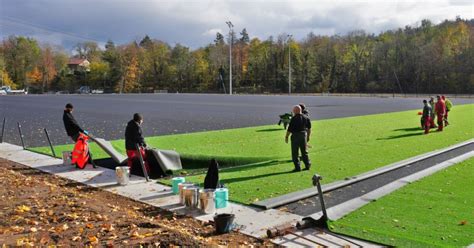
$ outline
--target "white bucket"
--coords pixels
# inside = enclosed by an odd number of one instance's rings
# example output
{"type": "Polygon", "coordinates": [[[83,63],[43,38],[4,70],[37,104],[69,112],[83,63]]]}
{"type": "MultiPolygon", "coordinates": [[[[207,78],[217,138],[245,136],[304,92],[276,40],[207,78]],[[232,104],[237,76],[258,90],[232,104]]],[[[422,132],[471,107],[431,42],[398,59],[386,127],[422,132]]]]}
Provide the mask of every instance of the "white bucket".
{"type": "Polygon", "coordinates": [[[116,167],[116,173],[117,183],[120,185],[127,185],[129,182],[129,173],[130,175],[129,167],[127,166],[118,166],[120,167],[116,167]]]}
{"type": "Polygon", "coordinates": [[[72,156],[71,152],[67,151],[63,151],[62,153],[63,165],[71,165],[71,156],[72,156]]]}

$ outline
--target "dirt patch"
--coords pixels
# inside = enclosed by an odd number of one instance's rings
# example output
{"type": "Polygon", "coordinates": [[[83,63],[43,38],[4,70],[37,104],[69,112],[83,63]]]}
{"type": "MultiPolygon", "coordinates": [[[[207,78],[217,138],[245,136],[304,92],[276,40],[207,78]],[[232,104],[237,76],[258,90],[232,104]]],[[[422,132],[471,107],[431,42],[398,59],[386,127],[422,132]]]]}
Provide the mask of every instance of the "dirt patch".
{"type": "Polygon", "coordinates": [[[136,246],[140,244],[151,246],[215,246],[220,245],[233,246],[250,245],[265,246],[272,245],[268,241],[255,239],[236,232],[223,235],[215,235],[213,226],[209,223],[204,223],[186,216],[180,216],[164,210],[98,189],[39,171],[4,159],[0,159],[0,193],[1,197],[0,206],[0,244],[26,246],[46,246],[50,245],[73,246],[93,245],[100,246],[136,246]]]}

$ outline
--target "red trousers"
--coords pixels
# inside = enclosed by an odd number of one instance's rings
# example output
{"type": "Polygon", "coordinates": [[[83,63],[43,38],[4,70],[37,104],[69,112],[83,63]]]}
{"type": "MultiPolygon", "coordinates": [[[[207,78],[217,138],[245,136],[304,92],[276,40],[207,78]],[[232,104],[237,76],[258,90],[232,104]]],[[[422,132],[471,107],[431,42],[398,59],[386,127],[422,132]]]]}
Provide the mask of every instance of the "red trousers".
{"type": "Polygon", "coordinates": [[[432,119],[431,116],[429,117],[430,123],[430,128],[434,128],[436,126],[434,120],[436,118],[433,117],[432,119]]]}
{"type": "Polygon", "coordinates": [[[443,124],[444,114],[437,114],[438,132],[439,131],[443,131],[443,124]]]}
{"type": "Polygon", "coordinates": [[[425,118],[424,121],[424,128],[425,132],[423,133],[428,134],[431,126],[431,121],[432,121],[430,116],[429,116],[425,118]]]}
{"type": "MultiPolygon", "coordinates": [[[[127,150],[127,155],[128,159],[127,164],[130,169],[132,168],[133,164],[133,160],[135,159],[139,159],[138,155],[137,150],[127,150]]],[[[150,170],[146,157],[145,149],[142,147],[141,146],[140,151],[145,164],[145,169],[146,167],[147,172],[150,172],[150,170]]]]}

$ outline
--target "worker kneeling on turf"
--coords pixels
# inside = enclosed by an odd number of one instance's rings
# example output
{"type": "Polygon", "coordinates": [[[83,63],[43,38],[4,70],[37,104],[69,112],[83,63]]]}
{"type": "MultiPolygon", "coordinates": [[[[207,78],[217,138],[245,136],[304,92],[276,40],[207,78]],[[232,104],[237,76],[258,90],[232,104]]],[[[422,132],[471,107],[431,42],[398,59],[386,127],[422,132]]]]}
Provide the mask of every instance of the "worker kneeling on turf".
{"type": "Polygon", "coordinates": [[[301,151],[302,160],[305,165],[305,170],[309,170],[311,166],[311,163],[308,156],[307,147],[307,143],[310,139],[311,129],[311,123],[310,119],[306,116],[302,114],[301,106],[297,105],[293,107],[293,111],[294,115],[291,120],[289,124],[285,138],[285,142],[288,143],[288,138],[291,133],[291,145],[292,159],[295,167],[294,171],[301,171],[300,162],[298,155],[299,151],[301,151]]]}
{"type": "Polygon", "coordinates": [[[141,171],[140,166],[133,166],[135,161],[139,161],[139,156],[138,152],[139,150],[143,158],[147,172],[150,170],[146,156],[145,147],[146,149],[146,144],[143,136],[143,132],[141,126],[143,122],[143,116],[138,113],[133,114],[133,119],[128,122],[125,132],[125,143],[128,160],[127,164],[131,171],[141,171]],[[138,146],[138,150],[137,149],[137,144],[138,146]]]}

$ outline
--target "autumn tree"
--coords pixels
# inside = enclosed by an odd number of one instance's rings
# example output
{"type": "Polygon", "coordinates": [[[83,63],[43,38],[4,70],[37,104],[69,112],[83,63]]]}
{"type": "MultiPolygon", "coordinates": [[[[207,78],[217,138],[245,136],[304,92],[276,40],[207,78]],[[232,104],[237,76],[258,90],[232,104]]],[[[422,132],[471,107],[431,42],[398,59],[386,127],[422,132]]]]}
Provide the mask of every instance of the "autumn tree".
{"type": "Polygon", "coordinates": [[[123,73],[122,72],[120,83],[116,87],[116,91],[120,93],[138,92],[140,89],[139,77],[140,77],[139,65],[138,56],[138,46],[134,41],[132,43],[122,48],[120,53],[120,57],[122,69],[123,73]]]}
{"type": "Polygon", "coordinates": [[[2,42],[3,50],[3,54],[5,62],[5,67],[8,73],[11,77],[13,81],[17,83],[22,88],[28,87],[27,74],[29,72],[36,66],[40,55],[40,49],[38,45],[37,41],[32,38],[28,38],[20,36],[11,36],[6,39],[2,42]]]}
{"type": "Polygon", "coordinates": [[[76,54],[77,52],[77,57],[81,58],[85,58],[89,60],[91,62],[95,62],[101,59],[101,56],[102,52],[97,43],[93,41],[85,41],[87,42],[83,42],[76,44],[75,49],[76,54]]]}

